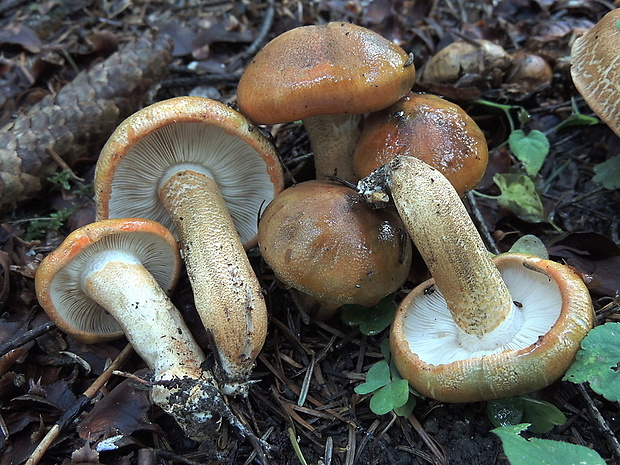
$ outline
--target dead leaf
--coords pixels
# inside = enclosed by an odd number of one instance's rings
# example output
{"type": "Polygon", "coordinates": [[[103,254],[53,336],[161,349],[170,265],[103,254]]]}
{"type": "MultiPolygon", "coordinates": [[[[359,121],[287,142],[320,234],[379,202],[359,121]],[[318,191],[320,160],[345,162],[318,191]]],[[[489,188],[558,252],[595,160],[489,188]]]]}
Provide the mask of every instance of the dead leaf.
{"type": "Polygon", "coordinates": [[[582,274],[589,289],[594,293],[601,295],[620,296],[620,248],[610,238],[594,232],[586,232],[582,233],[572,233],[548,247],[550,255],[563,259],[568,264],[582,274]]]}
{"type": "Polygon", "coordinates": [[[91,440],[98,440],[104,437],[117,434],[130,435],[137,430],[146,430],[161,433],[161,429],[148,420],[148,411],[151,405],[148,390],[136,389],[134,380],[127,379],[113,389],[110,393],[97,403],[93,409],[77,427],[80,437],[91,440]]]}
{"type": "Polygon", "coordinates": [[[0,31],[0,46],[5,45],[17,45],[31,53],[38,53],[41,49],[41,42],[36,33],[31,29],[24,25],[20,24],[12,23],[0,31]]]}

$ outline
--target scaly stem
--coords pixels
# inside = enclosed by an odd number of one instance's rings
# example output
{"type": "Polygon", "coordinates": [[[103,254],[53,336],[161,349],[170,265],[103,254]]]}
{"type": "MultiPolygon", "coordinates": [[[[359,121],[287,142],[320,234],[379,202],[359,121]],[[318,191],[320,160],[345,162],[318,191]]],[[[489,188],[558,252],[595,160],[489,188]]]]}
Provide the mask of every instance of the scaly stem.
{"type": "Polygon", "coordinates": [[[224,389],[234,390],[239,388],[236,383],[247,381],[254,361],[266,338],[267,312],[260,285],[254,273],[216,182],[206,173],[191,169],[181,169],[168,177],[162,184],[160,190],[160,199],[174,221],[179,234],[185,262],[194,293],[196,307],[205,328],[211,332],[226,377],[224,389]]]}
{"type": "Polygon", "coordinates": [[[154,384],[152,388],[153,401],[165,411],[173,416],[189,437],[203,441],[216,428],[218,416],[214,406],[223,402],[211,372],[200,369],[205,357],[179,313],[152,275],[134,257],[126,256],[127,260],[118,260],[118,253],[110,260],[111,253],[105,253],[95,259],[83,276],[83,291],[114,316],[122,327],[128,340],[154,373],[154,384]]]}
{"type": "Polygon", "coordinates": [[[188,377],[197,378],[201,376],[200,364],[204,361],[204,356],[178,311],[154,278],[137,260],[130,257],[122,261],[108,253],[102,253],[89,267],[84,276],[84,292],[113,315],[123,329],[124,333],[137,352],[154,372],[156,380],[188,377]]]}

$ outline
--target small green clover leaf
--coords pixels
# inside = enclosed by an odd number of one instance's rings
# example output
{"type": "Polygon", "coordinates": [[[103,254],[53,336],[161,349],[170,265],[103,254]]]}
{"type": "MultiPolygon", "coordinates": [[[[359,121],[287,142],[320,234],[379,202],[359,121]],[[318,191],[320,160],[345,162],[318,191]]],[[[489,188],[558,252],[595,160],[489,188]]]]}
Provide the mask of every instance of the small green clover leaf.
{"type": "Polygon", "coordinates": [[[597,452],[581,445],[552,440],[535,438],[525,439],[519,433],[526,429],[529,425],[526,423],[496,428],[491,431],[500,437],[506,456],[512,465],[572,465],[576,464],[585,465],[605,465],[604,461],[597,452]]]}
{"type": "Polygon", "coordinates": [[[611,190],[620,188],[620,155],[617,155],[594,167],[595,176],[591,179],[596,183],[603,186],[605,188],[611,190]]]}
{"type": "Polygon", "coordinates": [[[529,176],[536,176],[540,170],[549,151],[550,144],[546,135],[538,130],[533,130],[526,134],[523,130],[518,130],[512,131],[508,139],[509,146],[516,157],[523,165],[529,176]]]}
{"type": "Polygon", "coordinates": [[[397,370],[391,358],[391,354],[389,351],[389,340],[385,339],[382,343],[381,350],[385,358],[371,366],[367,373],[365,382],[355,387],[354,390],[359,395],[373,394],[370,400],[370,407],[373,412],[378,415],[382,415],[394,410],[397,415],[402,416],[409,416],[415,407],[416,401],[414,396],[409,394],[416,394],[409,386],[408,382],[402,379],[397,370]]]}
{"type": "Polygon", "coordinates": [[[406,403],[409,397],[409,388],[407,380],[399,379],[401,380],[393,381],[379,389],[374,393],[370,401],[370,407],[373,412],[378,415],[382,415],[387,413],[394,409],[401,407],[406,403]]]}
{"type": "Polygon", "coordinates": [[[355,387],[355,392],[361,395],[369,394],[385,386],[391,382],[390,369],[387,361],[383,360],[374,364],[368,371],[366,375],[366,381],[363,383],[355,387]]]}
{"type": "Polygon", "coordinates": [[[606,323],[606,324],[593,328],[581,342],[581,348],[577,353],[575,361],[566,373],[563,379],[578,384],[587,381],[595,392],[614,402],[620,401],[620,346],[618,342],[620,335],[620,323],[606,323]]]}
{"type": "Polygon", "coordinates": [[[496,400],[487,402],[487,413],[490,420],[496,427],[511,425],[515,425],[524,422],[531,424],[529,429],[533,432],[539,434],[550,432],[555,425],[563,425],[567,420],[565,415],[554,405],[544,401],[525,396],[520,397],[496,400]]]}
{"type": "Polygon", "coordinates": [[[353,326],[359,325],[360,333],[367,335],[375,335],[380,333],[390,325],[393,319],[397,306],[394,300],[394,293],[384,298],[374,307],[365,307],[360,305],[348,304],[342,306],[341,319],[344,323],[353,326]]]}

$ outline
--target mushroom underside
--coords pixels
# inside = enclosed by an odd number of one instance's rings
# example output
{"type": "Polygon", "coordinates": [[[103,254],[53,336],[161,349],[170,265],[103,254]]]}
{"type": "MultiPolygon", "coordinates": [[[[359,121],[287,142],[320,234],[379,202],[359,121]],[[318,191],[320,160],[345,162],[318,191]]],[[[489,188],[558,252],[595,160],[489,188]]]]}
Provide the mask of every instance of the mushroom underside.
{"type": "Polygon", "coordinates": [[[130,148],[116,170],[112,184],[109,206],[109,218],[133,216],[155,220],[175,232],[175,225],[159,201],[159,188],[176,168],[185,170],[194,166],[197,171],[207,173],[217,183],[224,198],[242,243],[250,242],[256,235],[257,212],[260,205],[269,203],[274,195],[274,186],[269,174],[267,164],[254,148],[237,136],[229,134],[219,127],[193,122],[185,122],[164,126],[146,136],[130,148]],[[205,154],[210,154],[206,162],[205,154]]]}
{"type": "Polygon", "coordinates": [[[56,308],[68,325],[82,332],[107,334],[122,331],[121,326],[112,315],[85,294],[83,286],[83,270],[99,256],[104,255],[113,256],[114,254],[135,257],[150,272],[161,287],[165,290],[170,290],[173,277],[171,263],[175,262],[174,253],[163,239],[156,238],[151,236],[148,241],[141,240],[145,233],[134,232],[121,235],[110,235],[103,237],[80,254],[56,274],[50,286],[51,299],[56,308]]]}
{"type": "Polygon", "coordinates": [[[403,320],[403,334],[411,351],[418,356],[420,360],[430,365],[440,365],[497,354],[508,350],[513,351],[522,350],[535,343],[548,332],[559,318],[562,305],[562,297],[557,284],[542,273],[524,269],[521,263],[513,263],[500,266],[500,271],[515,303],[514,314],[506,324],[512,325],[509,333],[512,337],[506,338],[506,330],[499,329],[503,336],[495,341],[494,348],[490,350],[484,347],[489,341],[478,341],[475,336],[467,335],[455,324],[453,318],[439,289],[434,286],[413,299],[403,320]]]}

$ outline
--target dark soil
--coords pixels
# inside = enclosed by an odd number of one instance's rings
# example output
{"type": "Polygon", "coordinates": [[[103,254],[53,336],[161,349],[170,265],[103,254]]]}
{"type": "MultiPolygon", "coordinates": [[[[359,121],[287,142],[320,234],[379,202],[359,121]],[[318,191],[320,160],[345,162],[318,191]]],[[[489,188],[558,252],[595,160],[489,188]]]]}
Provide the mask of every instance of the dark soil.
{"type": "MultiPolygon", "coordinates": [[[[611,2],[528,0],[466,2],[421,0],[401,1],[250,2],[240,1],[117,1],[35,2],[4,0],[0,6],[0,125],[8,124],[47,94],[56,92],[83,70],[102,60],[130,40],[154,29],[171,35],[176,50],[166,79],[150,92],[144,104],[192,92],[234,105],[237,79],[257,49],[273,37],[293,27],[336,20],[354,22],[374,30],[414,53],[417,70],[444,46],[462,36],[496,41],[508,51],[526,50],[544,57],[553,69],[553,81],[533,90],[505,82],[504,72],[474,77],[455,85],[417,83],[413,90],[437,93],[461,105],[483,129],[491,150],[491,163],[478,191],[497,196],[493,174],[524,171],[503,144],[510,131],[506,118],[474,102],[475,98],[523,106],[532,117],[523,128],[547,131],[552,150],[535,181],[548,214],[560,231],[547,222],[527,222],[488,199],[466,202],[489,245],[505,252],[521,236],[532,233],[542,239],[555,259],[572,265],[583,275],[591,291],[599,323],[618,320],[619,193],[593,183],[594,166],[620,153],[620,140],[605,124],[550,131],[571,113],[571,98],[584,114],[592,114],[572,84],[569,71],[570,44],[577,33],[595,23],[609,10],[611,2]]],[[[447,404],[420,398],[411,418],[373,414],[367,397],[353,392],[371,365],[382,359],[380,347],[387,332],[368,337],[336,318],[326,322],[315,321],[299,311],[289,291],[282,288],[256,250],[250,250],[251,261],[266,293],[271,319],[267,341],[255,367],[255,379],[247,399],[230,398],[231,407],[256,435],[269,443],[268,462],[276,464],[313,464],[506,464],[502,446],[486,413],[486,403],[447,404]],[[303,387],[308,389],[304,405],[297,402],[303,387]]],[[[124,347],[125,341],[85,345],[53,328],[20,342],[18,337],[49,322],[34,296],[33,277],[38,263],[72,230],[95,219],[91,190],[72,180],[70,190],[48,184],[42,194],[3,216],[0,240],[1,287],[0,343],[11,343],[0,359],[0,465],[24,463],[51,427],[78,402],[80,397],[124,347]],[[60,211],[69,212],[61,224],[43,223],[33,229],[32,218],[47,217],[60,211]]],[[[134,377],[145,376],[143,363],[134,353],[77,418],[67,424],[39,462],[47,464],[259,463],[252,445],[222,421],[214,439],[201,444],[186,439],[177,425],[149,401],[147,388],[134,377]],[[92,407],[107,401],[96,413],[92,407]]],[[[618,405],[573,384],[559,381],[532,396],[555,404],[568,418],[567,423],[540,437],[580,444],[595,450],[609,463],[620,463],[598,418],[616,434],[620,425],[618,405]],[[589,408],[589,398],[599,413],[589,408]]],[[[287,170],[287,186],[314,177],[309,143],[301,125],[287,124],[269,127],[287,170]]],[[[200,330],[186,276],[172,297],[203,347],[209,348],[208,338],[200,330]]],[[[89,185],[100,148],[97,144],[68,168],[89,185]]],[[[397,294],[400,300],[424,274],[423,270],[397,294]]]]}

